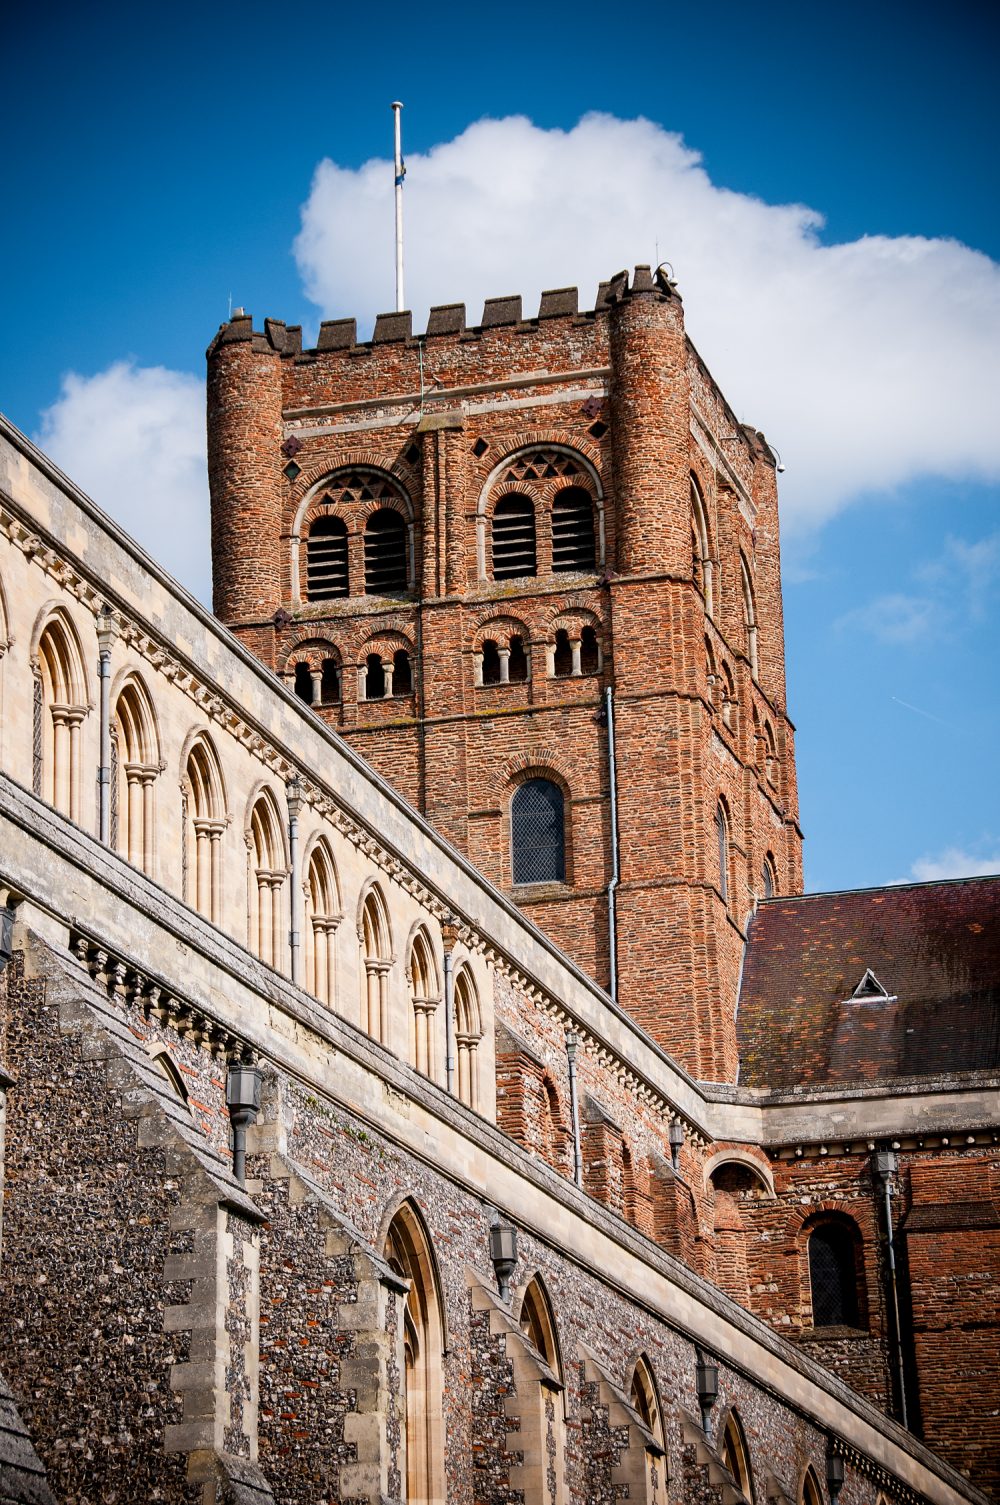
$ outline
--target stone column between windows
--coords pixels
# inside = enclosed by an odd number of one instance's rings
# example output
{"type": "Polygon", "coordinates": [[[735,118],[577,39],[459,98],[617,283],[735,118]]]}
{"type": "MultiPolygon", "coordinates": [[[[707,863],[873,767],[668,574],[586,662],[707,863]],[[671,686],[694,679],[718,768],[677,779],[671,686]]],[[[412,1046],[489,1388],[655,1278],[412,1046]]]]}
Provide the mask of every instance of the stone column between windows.
{"type": "Polygon", "coordinates": [[[580,677],[582,674],[582,644],[580,636],[570,639],[570,645],[572,658],[571,677],[580,677]]]}
{"type": "Polygon", "coordinates": [[[510,649],[509,645],[498,647],[499,664],[500,682],[504,684],[509,683],[509,669],[510,649]]]}

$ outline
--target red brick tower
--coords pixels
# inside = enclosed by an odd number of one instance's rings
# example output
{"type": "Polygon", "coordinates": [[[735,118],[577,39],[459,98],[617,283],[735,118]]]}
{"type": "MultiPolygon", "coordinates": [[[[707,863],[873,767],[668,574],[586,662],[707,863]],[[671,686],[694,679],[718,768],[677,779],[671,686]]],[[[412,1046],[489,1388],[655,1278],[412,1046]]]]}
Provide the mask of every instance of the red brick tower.
{"type": "Polygon", "coordinates": [[[240,312],[209,347],[209,448],[216,613],[601,983],[616,982],[619,1001],[699,1078],[731,1081],[737,1068],[733,1016],[746,920],[762,892],[800,890],[801,860],[791,723],[787,721],[774,458],[761,436],[739,424],[685,335],[682,305],[672,285],[641,267],[602,286],[595,310],[579,314],[575,288],[544,293],[537,318],[522,320],[520,298],[488,299],[480,326],[467,330],[463,305],[433,309],[426,334],[413,338],[409,313],[379,316],[371,342],[357,344],[354,320],[322,324],[317,349],[302,352],[300,331],[269,320],[260,335],[240,312]],[[617,882],[616,886],[606,692],[611,691],[617,765],[617,882]],[[612,978],[608,889],[614,889],[616,967],[612,978]]]}

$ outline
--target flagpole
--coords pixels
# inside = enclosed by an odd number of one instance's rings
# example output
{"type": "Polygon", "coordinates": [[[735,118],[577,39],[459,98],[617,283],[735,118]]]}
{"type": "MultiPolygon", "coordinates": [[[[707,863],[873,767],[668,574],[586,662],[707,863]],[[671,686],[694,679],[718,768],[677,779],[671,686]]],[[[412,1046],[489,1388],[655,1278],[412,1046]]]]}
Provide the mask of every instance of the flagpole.
{"type": "Polygon", "coordinates": [[[395,259],[396,311],[404,310],[403,235],[402,204],[402,193],[405,168],[403,163],[401,141],[401,113],[403,106],[401,102],[395,101],[391,106],[394,116],[394,169],[395,191],[395,259]]]}

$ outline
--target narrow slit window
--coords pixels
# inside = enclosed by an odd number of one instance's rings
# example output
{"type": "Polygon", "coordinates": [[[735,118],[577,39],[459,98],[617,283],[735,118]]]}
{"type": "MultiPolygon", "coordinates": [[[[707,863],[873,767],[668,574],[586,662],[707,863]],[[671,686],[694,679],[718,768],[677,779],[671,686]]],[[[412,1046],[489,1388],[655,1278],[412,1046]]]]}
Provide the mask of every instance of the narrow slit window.
{"type": "Polygon", "coordinates": [[[715,821],[718,857],[720,893],[724,903],[728,904],[729,898],[729,877],[728,873],[729,859],[729,847],[727,822],[725,813],[721,805],[716,808],[715,821]]]}
{"type": "Polygon", "coordinates": [[[408,586],[406,525],[401,515],[394,508],[381,508],[369,518],[365,531],[365,594],[381,595],[405,592],[408,586]]]}
{"type": "Polygon", "coordinates": [[[530,498],[519,495],[510,495],[501,498],[496,505],[493,518],[493,573],[496,580],[536,575],[536,547],[534,509],[530,498]]]}
{"type": "Polygon", "coordinates": [[[309,600],[322,600],[349,596],[347,529],[343,519],[333,516],[322,516],[315,518],[310,527],[307,544],[307,592],[309,600]]]}
{"type": "Polygon", "coordinates": [[[596,630],[592,627],[588,626],[583,628],[581,636],[581,670],[584,675],[596,674],[600,667],[600,657],[596,630]]]}
{"type": "Polygon", "coordinates": [[[593,572],[595,568],[595,543],[593,505],[590,495],[582,487],[570,487],[558,492],[552,507],[552,572],[593,572]]]}
{"type": "Polygon", "coordinates": [[[556,633],[553,665],[555,677],[566,677],[572,674],[572,650],[568,634],[565,629],[558,629],[556,633]]]}

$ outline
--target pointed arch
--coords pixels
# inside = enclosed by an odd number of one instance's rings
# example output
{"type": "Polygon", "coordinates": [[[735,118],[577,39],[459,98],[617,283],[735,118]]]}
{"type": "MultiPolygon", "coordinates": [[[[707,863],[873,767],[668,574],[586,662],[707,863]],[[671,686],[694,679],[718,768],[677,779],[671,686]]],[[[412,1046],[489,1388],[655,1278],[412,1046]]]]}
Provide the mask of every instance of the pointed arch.
{"type": "Polygon", "coordinates": [[[284,931],[288,920],[283,895],[288,875],[288,863],[284,826],[275,795],[269,787],[263,786],[253,793],[248,803],[244,833],[247,852],[247,945],[268,965],[281,970],[284,961],[285,947],[284,931]]]}
{"type": "Polygon", "coordinates": [[[565,1415],[564,1398],[564,1374],[560,1344],[552,1305],[542,1275],[536,1272],[525,1287],[519,1308],[518,1321],[522,1333],[545,1363],[556,1384],[542,1382],[538,1388],[538,1417],[527,1414],[527,1396],[524,1400],[521,1419],[522,1429],[530,1435],[537,1427],[542,1444],[539,1454],[549,1460],[550,1498],[560,1505],[566,1498],[564,1446],[565,1415]]]}
{"type": "Polygon", "coordinates": [[[800,1505],[823,1505],[823,1496],[818,1477],[810,1464],[805,1470],[799,1495],[800,1505]]]}
{"type": "Polygon", "coordinates": [[[118,851],[132,863],[152,876],[154,867],[156,822],[155,803],[155,784],[161,770],[160,742],[154,705],[143,678],[138,672],[130,670],[121,676],[112,690],[111,761],[111,838],[118,851]]]}
{"type": "Polygon", "coordinates": [[[560,1344],[552,1304],[541,1272],[536,1272],[527,1282],[520,1303],[518,1321],[522,1331],[561,1382],[564,1376],[560,1344]]]}
{"type": "Polygon", "coordinates": [[[443,1401],[443,1355],[447,1344],[443,1301],[434,1250],[422,1214],[411,1198],[402,1203],[389,1223],[384,1242],[384,1258],[398,1274],[410,1282],[403,1313],[403,1349],[406,1500],[412,1505],[438,1505],[445,1499],[443,1401]]]}
{"type": "Polygon", "coordinates": [[[769,850],[765,855],[762,866],[762,898],[769,899],[775,896],[779,890],[779,882],[777,874],[777,865],[773,853],[769,850]]]}
{"type": "Polygon", "coordinates": [[[752,1475],[749,1454],[741,1421],[735,1409],[730,1409],[722,1428],[720,1438],[720,1450],[723,1461],[733,1478],[745,1499],[750,1502],[754,1500],[752,1475]]]}
{"type": "Polygon", "coordinates": [[[478,1048],[483,1034],[482,1019],[478,991],[470,968],[463,963],[456,972],[454,992],[455,1006],[455,1033],[458,1061],[458,1093],[460,1100],[475,1111],[479,1111],[480,1092],[478,1048]]]}
{"type": "Polygon", "coordinates": [[[60,603],[50,603],[38,614],[32,634],[30,658],[34,677],[33,734],[33,791],[76,823],[81,823],[83,806],[82,789],[83,750],[82,725],[90,709],[89,684],[78,632],[70,615],[60,603]]]}
{"type": "Polygon", "coordinates": [[[325,837],[318,835],[306,850],[305,857],[304,908],[306,989],[322,1003],[333,1007],[336,995],[336,934],[342,915],[339,881],[333,854],[325,837]]]}
{"type": "Polygon", "coordinates": [[[666,1447],[662,1406],[652,1367],[647,1355],[641,1353],[635,1362],[627,1389],[630,1402],[646,1430],[660,1449],[658,1454],[647,1445],[645,1450],[646,1505],[658,1505],[666,1499],[666,1447]]]}
{"type": "Polygon", "coordinates": [[[706,612],[710,617],[713,613],[714,594],[713,561],[711,551],[707,512],[701,490],[696,477],[692,472],[690,481],[692,549],[692,569],[695,586],[703,596],[706,612]]]}
{"type": "Polygon", "coordinates": [[[199,729],[189,735],[182,752],[181,771],[182,818],[184,827],[184,844],[182,878],[182,894],[203,916],[218,925],[221,919],[222,895],[221,841],[227,824],[227,798],[221,765],[213,740],[207,732],[199,729]]]}
{"type": "Polygon", "coordinates": [[[362,970],[362,1025],[374,1039],[388,1045],[389,1023],[389,977],[393,960],[392,932],[385,898],[379,884],[373,880],[362,890],[358,914],[358,939],[361,950],[362,970]]]}
{"type": "Polygon", "coordinates": [[[436,1017],[441,998],[441,987],[435,948],[425,925],[417,923],[413,929],[407,943],[406,973],[410,989],[409,1036],[411,1063],[420,1071],[436,1081],[438,1074],[436,1017]]]}
{"type": "Polygon", "coordinates": [[[758,678],[758,632],[754,589],[751,570],[745,555],[740,551],[740,578],[743,618],[746,637],[747,655],[754,680],[758,678]]]}

